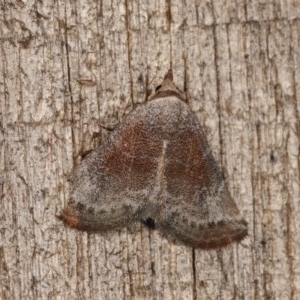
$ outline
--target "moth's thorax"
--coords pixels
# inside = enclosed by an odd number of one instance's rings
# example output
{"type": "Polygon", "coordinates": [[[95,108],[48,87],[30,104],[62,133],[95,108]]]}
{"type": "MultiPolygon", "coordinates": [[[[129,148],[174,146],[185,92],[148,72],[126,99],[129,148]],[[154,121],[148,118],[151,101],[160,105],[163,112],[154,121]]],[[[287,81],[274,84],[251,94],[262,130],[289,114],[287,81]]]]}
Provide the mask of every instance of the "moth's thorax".
{"type": "MultiPolygon", "coordinates": [[[[153,130],[172,135],[187,130],[182,126],[182,122],[186,122],[190,123],[192,127],[196,126],[196,116],[190,112],[188,105],[176,96],[171,95],[163,98],[154,99],[148,102],[142,107],[137,112],[141,118],[140,122],[144,124],[148,129],[152,128],[153,130]],[[172,111],[172,114],[169,112],[172,111]]],[[[163,139],[167,137],[163,135],[161,138],[163,139]]]]}

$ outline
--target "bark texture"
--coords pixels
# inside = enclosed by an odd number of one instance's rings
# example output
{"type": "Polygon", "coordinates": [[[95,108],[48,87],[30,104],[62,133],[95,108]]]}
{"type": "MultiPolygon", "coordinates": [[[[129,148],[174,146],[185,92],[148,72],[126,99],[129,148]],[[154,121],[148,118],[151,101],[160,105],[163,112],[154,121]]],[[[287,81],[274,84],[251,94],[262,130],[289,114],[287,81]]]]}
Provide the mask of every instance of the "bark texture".
{"type": "Polygon", "coordinates": [[[114,0],[40,1],[0,0],[0,299],[282,299],[300,299],[300,158],[300,6],[298,0],[272,0],[244,1],[225,0],[205,1],[156,0],[152,1],[114,0]],[[66,227],[56,217],[67,202],[69,194],[67,177],[77,160],[78,155],[97,146],[108,135],[105,128],[115,125],[138,104],[144,102],[150,91],[160,82],[172,64],[175,84],[186,91],[189,105],[199,118],[214,154],[222,168],[231,193],[249,225],[249,235],[242,243],[220,250],[207,252],[173,244],[142,225],[131,231],[126,229],[102,235],[79,232],[66,227]]]}

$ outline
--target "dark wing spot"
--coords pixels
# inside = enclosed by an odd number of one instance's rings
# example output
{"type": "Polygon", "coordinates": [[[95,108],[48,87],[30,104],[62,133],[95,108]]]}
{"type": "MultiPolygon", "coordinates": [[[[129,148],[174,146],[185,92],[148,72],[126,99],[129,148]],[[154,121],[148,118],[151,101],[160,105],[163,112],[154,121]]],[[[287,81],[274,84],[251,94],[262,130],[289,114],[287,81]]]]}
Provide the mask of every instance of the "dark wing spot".
{"type": "Polygon", "coordinates": [[[149,217],[150,218],[145,219],[147,220],[142,220],[142,223],[148,227],[150,229],[155,229],[155,220],[149,217]]]}
{"type": "Polygon", "coordinates": [[[155,88],[155,92],[159,91],[159,90],[162,86],[163,85],[159,85],[155,88]]]}

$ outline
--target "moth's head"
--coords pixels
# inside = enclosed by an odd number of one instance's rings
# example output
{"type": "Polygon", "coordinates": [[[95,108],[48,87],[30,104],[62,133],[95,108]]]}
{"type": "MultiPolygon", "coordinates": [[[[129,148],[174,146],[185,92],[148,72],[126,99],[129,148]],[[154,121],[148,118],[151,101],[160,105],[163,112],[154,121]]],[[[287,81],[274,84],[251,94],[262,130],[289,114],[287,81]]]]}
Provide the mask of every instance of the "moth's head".
{"type": "Polygon", "coordinates": [[[162,83],[156,87],[155,92],[151,95],[149,96],[148,101],[154,100],[155,99],[162,98],[170,96],[175,96],[179,98],[181,100],[185,102],[186,101],[185,94],[174,84],[173,79],[173,74],[172,69],[169,69],[169,70],[166,74],[162,83]]]}

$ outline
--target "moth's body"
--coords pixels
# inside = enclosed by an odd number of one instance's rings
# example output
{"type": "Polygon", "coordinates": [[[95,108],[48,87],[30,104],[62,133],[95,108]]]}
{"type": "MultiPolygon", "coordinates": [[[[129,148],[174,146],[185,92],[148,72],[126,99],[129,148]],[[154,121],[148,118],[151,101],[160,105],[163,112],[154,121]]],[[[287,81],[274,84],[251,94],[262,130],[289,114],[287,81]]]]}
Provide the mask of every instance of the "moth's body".
{"type": "Polygon", "coordinates": [[[173,88],[166,75],[165,84],[165,90],[159,91],[146,104],[138,106],[120,125],[99,148],[89,154],[74,170],[71,177],[71,201],[60,217],[68,224],[78,229],[101,231],[122,227],[133,221],[140,221],[150,219],[154,220],[156,228],[160,230],[163,234],[189,245],[202,248],[210,248],[223,246],[232,242],[241,240],[247,233],[247,227],[228,191],[219,169],[213,157],[197,118],[182,99],[182,94],[176,90],[169,93],[167,88],[173,88]]]}

